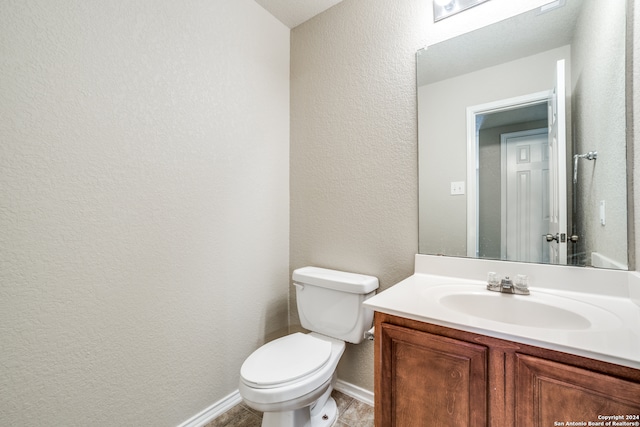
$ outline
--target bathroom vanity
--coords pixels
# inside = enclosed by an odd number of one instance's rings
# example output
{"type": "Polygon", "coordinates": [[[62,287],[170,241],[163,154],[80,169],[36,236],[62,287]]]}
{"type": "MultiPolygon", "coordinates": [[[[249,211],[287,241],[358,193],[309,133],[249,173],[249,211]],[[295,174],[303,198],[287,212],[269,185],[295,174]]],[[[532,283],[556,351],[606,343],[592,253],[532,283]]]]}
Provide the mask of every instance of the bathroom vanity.
{"type": "Polygon", "coordinates": [[[375,426],[497,426],[640,425],[640,307],[637,302],[637,273],[561,268],[550,266],[446,258],[417,255],[416,274],[367,301],[365,305],[375,310],[375,426]],[[531,296],[507,295],[489,292],[482,281],[470,279],[486,269],[506,266],[515,273],[529,275],[532,283],[531,296]],[[564,274],[575,277],[560,284],[551,278],[566,278],[564,274]],[[584,289],[570,289],[576,285],[584,289]]]}
{"type": "Polygon", "coordinates": [[[621,415],[623,420],[640,421],[640,370],[546,349],[381,313],[376,313],[375,400],[376,426],[552,426],[569,421],[599,422],[603,416],[621,415]]]}

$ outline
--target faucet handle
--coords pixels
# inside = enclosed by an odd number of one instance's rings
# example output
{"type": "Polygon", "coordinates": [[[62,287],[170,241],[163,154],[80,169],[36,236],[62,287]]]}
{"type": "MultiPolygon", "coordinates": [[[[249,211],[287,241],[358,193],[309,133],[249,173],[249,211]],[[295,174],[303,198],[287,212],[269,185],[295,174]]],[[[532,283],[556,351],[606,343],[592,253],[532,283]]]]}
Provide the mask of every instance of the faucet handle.
{"type": "Polygon", "coordinates": [[[495,272],[489,272],[487,275],[487,289],[496,291],[499,290],[501,281],[500,278],[499,274],[495,272]]]}
{"type": "Polygon", "coordinates": [[[527,275],[523,275],[521,274],[516,276],[515,285],[515,289],[516,293],[524,295],[528,295],[529,294],[528,283],[528,279],[527,275]]]}
{"type": "Polygon", "coordinates": [[[520,274],[516,276],[516,278],[515,283],[516,287],[520,287],[527,288],[528,286],[528,276],[526,275],[520,274]]]}

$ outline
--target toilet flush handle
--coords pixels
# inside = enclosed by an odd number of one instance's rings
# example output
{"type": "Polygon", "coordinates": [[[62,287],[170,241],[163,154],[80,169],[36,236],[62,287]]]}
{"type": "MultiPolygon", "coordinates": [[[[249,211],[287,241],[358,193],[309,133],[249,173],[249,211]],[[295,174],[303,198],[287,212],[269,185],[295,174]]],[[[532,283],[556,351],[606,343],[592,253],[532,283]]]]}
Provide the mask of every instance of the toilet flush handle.
{"type": "Polygon", "coordinates": [[[294,285],[297,289],[297,291],[303,291],[304,289],[304,285],[296,282],[293,282],[294,285]]]}

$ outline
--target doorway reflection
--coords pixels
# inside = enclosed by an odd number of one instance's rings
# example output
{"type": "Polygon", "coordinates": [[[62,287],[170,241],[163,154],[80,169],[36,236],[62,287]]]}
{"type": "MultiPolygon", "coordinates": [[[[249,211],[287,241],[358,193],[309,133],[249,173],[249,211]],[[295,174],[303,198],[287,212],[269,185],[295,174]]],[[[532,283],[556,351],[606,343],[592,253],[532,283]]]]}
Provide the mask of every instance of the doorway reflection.
{"type": "Polygon", "coordinates": [[[476,122],[478,154],[477,158],[478,212],[478,256],[484,258],[531,262],[549,262],[549,250],[543,235],[548,233],[549,212],[548,147],[547,103],[539,103],[505,111],[476,115],[476,122]]]}

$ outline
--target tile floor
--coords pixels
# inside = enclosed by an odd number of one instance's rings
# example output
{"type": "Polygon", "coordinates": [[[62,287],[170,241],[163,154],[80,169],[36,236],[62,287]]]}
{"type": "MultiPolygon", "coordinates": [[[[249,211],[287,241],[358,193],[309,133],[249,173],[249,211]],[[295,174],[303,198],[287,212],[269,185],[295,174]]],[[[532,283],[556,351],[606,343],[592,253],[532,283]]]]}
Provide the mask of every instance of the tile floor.
{"type": "MultiPolygon", "coordinates": [[[[334,390],[332,395],[336,401],[338,407],[339,417],[333,427],[374,427],[374,416],[373,407],[348,396],[340,392],[334,390]]],[[[261,413],[254,411],[243,403],[240,403],[203,427],[260,427],[262,418],[261,413]]]]}

